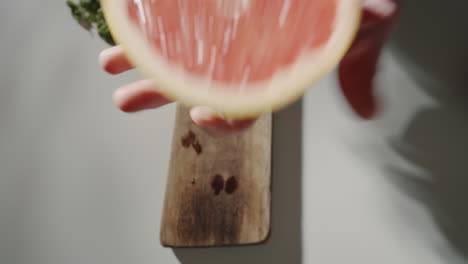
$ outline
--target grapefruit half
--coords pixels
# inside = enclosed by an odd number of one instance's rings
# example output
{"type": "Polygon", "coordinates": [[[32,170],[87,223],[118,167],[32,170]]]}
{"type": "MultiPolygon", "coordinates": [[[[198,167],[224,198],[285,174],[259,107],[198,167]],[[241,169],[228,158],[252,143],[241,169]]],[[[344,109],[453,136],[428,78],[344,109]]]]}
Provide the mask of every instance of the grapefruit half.
{"type": "Polygon", "coordinates": [[[121,45],[132,64],[147,78],[153,81],[167,97],[188,106],[207,106],[212,108],[223,116],[233,118],[246,118],[277,110],[293,102],[303,95],[306,89],[334,68],[342,58],[354,39],[360,21],[362,4],[362,0],[101,0],[105,16],[115,41],[121,45]]]}

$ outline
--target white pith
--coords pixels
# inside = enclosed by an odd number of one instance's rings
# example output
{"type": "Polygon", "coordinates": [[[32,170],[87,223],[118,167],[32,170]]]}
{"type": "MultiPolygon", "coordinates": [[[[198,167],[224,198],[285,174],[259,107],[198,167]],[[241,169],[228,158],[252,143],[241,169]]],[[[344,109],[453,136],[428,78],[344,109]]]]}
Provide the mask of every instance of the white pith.
{"type": "Polygon", "coordinates": [[[194,106],[201,105],[210,107],[223,115],[230,117],[247,117],[277,110],[291,103],[303,95],[306,89],[334,68],[350,45],[358,25],[362,0],[338,0],[339,5],[335,22],[335,29],[326,45],[320,49],[303,54],[293,65],[276,73],[267,81],[251,83],[244,89],[231,88],[229,84],[201,78],[186,71],[179,65],[171,64],[161,56],[147,43],[137,27],[131,22],[127,10],[127,0],[102,0],[105,15],[113,35],[117,42],[123,46],[127,55],[132,62],[145,77],[153,80],[166,96],[188,106],[194,106]]]}

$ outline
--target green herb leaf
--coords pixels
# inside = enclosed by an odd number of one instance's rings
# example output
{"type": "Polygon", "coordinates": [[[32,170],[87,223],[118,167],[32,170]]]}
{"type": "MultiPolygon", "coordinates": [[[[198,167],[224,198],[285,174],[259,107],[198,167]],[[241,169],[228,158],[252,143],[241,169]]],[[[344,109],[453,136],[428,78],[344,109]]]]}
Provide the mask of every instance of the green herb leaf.
{"type": "Polygon", "coordinates": [[[93,30],[97,31],[98,35],[107,43],[110,45],[115,45],[115,42],[111,34],[106,21],[100,4],[100,0],[79,0],[79,2],[68,0],[67,3],[71,11],[73,18],[86,30],[92,32],[93,30]]]}

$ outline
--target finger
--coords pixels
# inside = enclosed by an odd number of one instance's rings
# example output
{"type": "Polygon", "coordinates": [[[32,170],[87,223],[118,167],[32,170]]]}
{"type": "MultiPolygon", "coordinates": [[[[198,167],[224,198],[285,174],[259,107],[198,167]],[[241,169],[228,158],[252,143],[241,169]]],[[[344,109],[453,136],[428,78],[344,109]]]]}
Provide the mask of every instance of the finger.
{"type": "Polygon", "coordinates": [[[109,48],[102,51],[99,56],[99,62],[102,68],[107,72],[111,74],[118,74],[129,70],[133,68],[133,67],[125,55],[123,48],[120,46],[115,46],[110,48],[109,48]]]}
{"type": "Polygon", "coordinates": [[[115,103],[121,111],[128,112],[128,113],[157,108],[172,102],[162,95],[157,88],[151,81],[147,80],[140,81],[123,86],[116,90],[113,97],[115,103]]]}
{"type": "Polygon", "coordinates": [[[251,127],[255,122],[258,118],[253,118],[242,120],[231,120],[223,118],[207,107],[195,107],[190,110],[190,115],[192,119],[198,126],[202,128],[208,133],[213,136],[218,137],[230,135],[244,131],[251,127]]]}
{"type": "Polygon", "coordinates": [[[399,0],[365,0],[363,6],[366,11],[371,12],[383,18],[389,17],[396,11],[399,0]]]}

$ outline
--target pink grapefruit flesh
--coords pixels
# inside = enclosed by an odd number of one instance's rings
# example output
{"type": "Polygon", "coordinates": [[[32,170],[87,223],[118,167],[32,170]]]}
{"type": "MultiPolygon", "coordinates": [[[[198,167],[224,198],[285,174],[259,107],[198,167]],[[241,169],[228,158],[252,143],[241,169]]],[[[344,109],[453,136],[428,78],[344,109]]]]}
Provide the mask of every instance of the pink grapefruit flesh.
{"type": "Polygon", "coordinates": [[[133,22],[138,26],[156,52],[161,53],[170,62],[182,65],[186,71],[201,76],[211,76],[212,80],[232,83],[251,82],[260,81],[268,79],[279,69],[291,65],[300,56],[300,52],[307,49],[315,50],[329,39],[333,29],[332,25],[336,12],[336,0],[303,0],[299,1],[269,0],[252,1],[250,7],[237,19],[220,12],[220,8],[216,1],[206,0],[174,1],[128,0],[128,9],[133,22]],[[311,16],[303,15],[304,11],[312,9],[317,10],[317,15],[311,16]],[[147,15],[141,9],[148,10],[147,15]],[[147,20],[156,21],[148,24],[147,20]]]}

